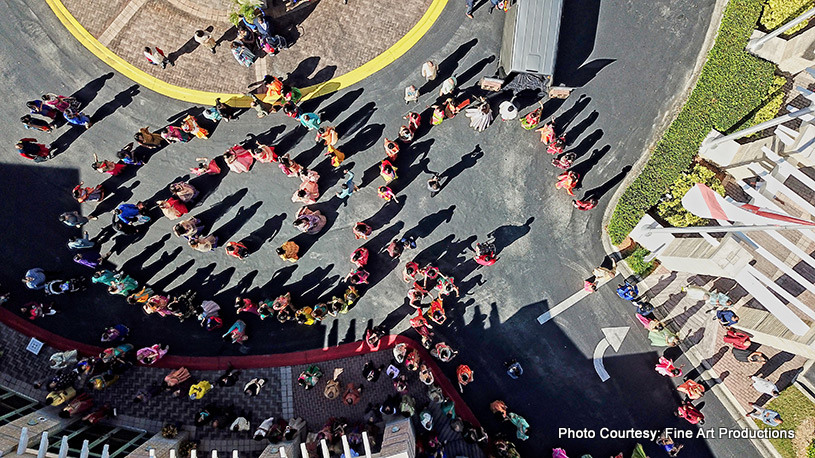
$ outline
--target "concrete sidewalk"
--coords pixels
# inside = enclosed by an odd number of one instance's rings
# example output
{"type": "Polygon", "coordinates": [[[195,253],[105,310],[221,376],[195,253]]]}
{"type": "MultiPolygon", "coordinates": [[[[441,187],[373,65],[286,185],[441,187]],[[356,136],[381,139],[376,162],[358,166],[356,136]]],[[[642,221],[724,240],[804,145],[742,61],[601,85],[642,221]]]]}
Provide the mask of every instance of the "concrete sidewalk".
{"type": "Polygon", "coordinates": [[[103,45],[135,67],[169,84],[196,90],[231,93],[244,93],[248,84],[270,74],[288,77],[292,85],[302,87],[322,83],[358,67],[387,49],[407,33],[420,19],[432,1],[422,0],[400,3],[369,0],[353,0],[348,5],[336,0],[302,0],[295,5],[277,0],[269,1],[267,11],[275,31],[289,41],[290,47],[273,56],[261,55],[252,67],[242,67],[232,56],[229,47],[237,32],[228,19],[232,2],[228,0],[62,0],[63,5],[85,29],[103,45]],[[144,46],[161,48],[175,65],[162,69],[147,62],[142,53],[144,46]],[[200,47],[192,38],[196,29],[207,29],[219,43],[215,55],[200,47]]]}

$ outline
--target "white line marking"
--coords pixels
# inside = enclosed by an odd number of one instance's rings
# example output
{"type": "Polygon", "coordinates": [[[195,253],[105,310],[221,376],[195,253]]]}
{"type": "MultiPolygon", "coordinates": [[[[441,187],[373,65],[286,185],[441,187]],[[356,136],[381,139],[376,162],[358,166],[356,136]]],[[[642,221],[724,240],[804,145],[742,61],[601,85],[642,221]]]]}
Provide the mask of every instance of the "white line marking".
{"type": "Polygon", "coordinates": [[[603,355],[606,350],[610,345],[604,337],[597,345],[594,350],[593,357],[593,362],[595,370],[603,383],[610,378],[610,376],[604,367],[603,360],[603,355]]]}

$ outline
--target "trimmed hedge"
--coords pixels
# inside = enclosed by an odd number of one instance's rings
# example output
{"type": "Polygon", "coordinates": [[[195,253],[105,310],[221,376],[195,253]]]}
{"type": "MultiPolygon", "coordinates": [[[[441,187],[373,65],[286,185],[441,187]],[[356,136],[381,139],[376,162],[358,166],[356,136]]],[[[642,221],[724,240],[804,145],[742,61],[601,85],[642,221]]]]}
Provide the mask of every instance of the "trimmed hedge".
{"type": "Polygon", "coordinates": [[[763,4],[763,0],[731,0],[726,7],[719,32],[695,87],[682,110],[656,146],[642,172],[626,190],[618,202],[607,229],[613,243],[618,246],[636,225],[646,211],[655,205],[668,187],[687,169],[693,157],[697,154],[700,144],[711,130],[728,131],[761,105],[772,84],[775,68],[774,64],[755,57],[745,52],[744,48],[758,20],[763,4]]]}
{"type": "MultiPolygon", "coordinates": [[[[772,31],[794,19],[800,15],[805,11],[815,6],[815,0],[766,0],[759,22],[762,27],[768,31],[772,31]]],[[[805,21],[786,32],[784,36],[790,35],[806,27],[809,21],[805,21]]]]}
{"type": "Polygon", "coordinates": [[[634,273],[642,279],[651,273],[655,269],[656,265],[654,261],[649,262],[645,262],[644,258],[650,254],[650,251],[643,247],[638,245],[635,251],[628,256],[625,260],[634,273]]]}
{"type": "MultiPolygon", "coordinates": [[[[775,75],[773,82],[768,90],[767,99],[763,107],[758,110],[749,125],[756,125],[771,120],[778,116],[787,95],[783,88],[787,81],[786,77],[775,75]]],[[[752,137],[761,135],[761,131],[750,136],[752,137]]]]}

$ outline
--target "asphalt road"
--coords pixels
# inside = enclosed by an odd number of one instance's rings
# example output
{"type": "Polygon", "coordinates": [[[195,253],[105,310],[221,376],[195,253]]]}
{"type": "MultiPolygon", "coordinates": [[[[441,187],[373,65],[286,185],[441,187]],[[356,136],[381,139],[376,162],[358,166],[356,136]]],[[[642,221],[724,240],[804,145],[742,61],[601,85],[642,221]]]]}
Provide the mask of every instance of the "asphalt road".
{"type": "MultiPolygon", "coordinates": [[[[652,371],[658,355],[634,321],[630,306],[603,289],[542,327],[534,318],[575,292],[604,254],[599,239],[602,214],[615,186],[644,149],[653,129],[688,78],[712,13],[712,2],[630,1],[624,3],[567,1],[556,81],[581,87],[566,102],[546,104],[547,116],[554,114],[580,158],[576,167],[584,178],[582,189],[604,194],[597,209],[587,213],[573,211],[568,196],[553,187],[557,173],[534,134],[499,120],[481,134],[469,129],[463,115],[425,133],[399,155],[396,186],[401,203],[386,205],[375,195],[382,136],[394,137],[407,110],[401,98],[404,86],[420,83],[420,63],[429,58],[441,64],[440,79],[454,73],[468,93],[481,75],[494,73],[502,18],[480,6],[473,21],[466,20],[459,2],[451,2],[428,35],[398,61],[360,84],[308,106],[340,131],[340,146],[363,188],[344,205],[332,197],[341,175],[330,171],[310,135],[289,119],[274,115],[259,121],[251,111],[232,123],[218,125],[210,140],[171,145],[151,156],[147,165],[105,182],[113,193],[99,207],[100,218],[86,226],[93,237],[103,231],[114,204],[165,197],[168,184],[187,176],[197,156],[215,157],[250,134],[322,172],[320,208],[330,221],[320,236],[302,236],[290,225],[298,206],[289,200],[297,184],[268,164],[257,164],[249,175],[229,173],[194,180],[205,197],[192,212],[223,240],[248,240],[255,253],[243,263],[221,252],[195,253],[170,234],[171,221],[155,220],[145,236],[133,241],[106,241],[102,251],[113,249],[112,263],[157,289],[177,293],[192,288],[222,304],[227,325],[235,318],[230,306],[238,293],[261,299],[292,290],[295,304],[309,304],[331,295],[351,267],[347,257],[359,244],[350,232],[355,221],[368,220],[377,231],[365,244],[374,253],[398,235],[416,235],[419,247],[402,258],[434,263],[456,279],[464,295],[447,309],[450,323],[435,332],[461,352],[454,363],[467,363],[475,372],[475,382],[467,387],[464,397],[492,432],[498,427],[489,419],[488,402],[500,397],[532,424],[531,439],[521,446],[525,456],[546,456],[553,446],[565,446],[570,455],[630,453],[636,440],[559,439],[558,428],[646,429],[687,426],[671,415],[678,397],[670,382],[652,371]],[[612,379],[603,384],[594,372],[590,357],[606,326],[632,326],[618,354],[608,350],[605,362],[612,379]],[[501,260],[490,268],[478,268],[466,247],[494,232],[501,260]],[[275,256],[273,249],[292,237],[308,248],[298,264],[287,264],[275,256]],[[517,382],[504,375],[501,362],[511,357],[521,360],[527,373],[517,382]],[[430,170],[448,177],[442,192],[432,200],[424,187],[430,170]]],[[[0,138],[8,145],[30,135],[67,147],[56,159],[36,165],[8,152],[0,185],[5,200],[0,217],[7,227],[0,235],[7,261],[0,268],[4,285],[13,292],[12,308],[42,296],[22,290],[19,280],[27,268],[36,266],[70,275],[91,273],[72,263],[64,242],[79,231],[58,224],[58,214],[79,208],[68,192],[80,180],[93,185],[106,178],[90,169],[93,153],[108,159],[142,126],[161,127],[192,107],[139,88],[111,70],[75,42],[41,1],[1,0],[10,17],[0,23],[2,95],[13,116],[0,126],[0,138]],[[88,132],[63,128],[49,136],[25,131],[14,117],[25,114],[24,103],[45,92],[77,93],[97,122],[88,132]]],[[[288,352],[360,339],[367,325],[385,323],[398,333],[408,331],[401,266],[378,254],[371,259],[372,285],[348,315],[310,327],[264,322],[248,317],[250,353],[288,352]]],[[[192,323],[149,316],[94,287],[87,292],[56,299],[63,312],[35,323],[70,338],[95,344],[103,327],[122,321],[132,328],[134,344],[168,343],[172,353],[194,355],[237,355],[241,352],[192,323]]],[[[684,456],[759,456],[748,441],[687,439],[684,456]]],[[[736,426],[714,397],[705,400],[706,427],[736,426]]],[[[653,443],[644,445],[652,457],[663,456],[653,443]]],[[[428,93],[419,101],[419,110],[433,102],[428,93]]],[[[455,364],[445,367],[453,378],[455,364]]]]}

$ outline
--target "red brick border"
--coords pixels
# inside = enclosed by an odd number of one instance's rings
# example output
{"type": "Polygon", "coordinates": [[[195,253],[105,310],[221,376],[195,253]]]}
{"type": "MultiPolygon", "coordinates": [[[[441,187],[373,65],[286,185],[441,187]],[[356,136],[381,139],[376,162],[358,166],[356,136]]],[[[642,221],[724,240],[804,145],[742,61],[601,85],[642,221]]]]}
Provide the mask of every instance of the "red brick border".
{"type": "MultiPolygon", "coordinates": [[[[165,356],[152,367],[163,368],[177,368],[182,366],[192,370],[225,370],[229,364],[241,369],[295,366],[311,364],[367,354],[372,352],[363,340],[324,349],[317,349],[281,354],[218,357],[165,356]]],[[[98,355],[104,348],[70,340],[35,325],[31,321],[19,316],[4,308],[0,308],[0,322],[12,329],[27,336],[33,337],[56,349],[63,351],[73,349],[84,355],[98,355]]],[[[412,339],[399,335],[388,335],[383,337],[377,351],[388,350],[401,342],[418,351],[423,362],[427,364],[434,375],[436,382],[448,397],[454,401],[457,413],[464,419],[477,426],[481,425],[460,395],[455,386],[443,373],[437,363],[421,345],[412,339]]]]}

